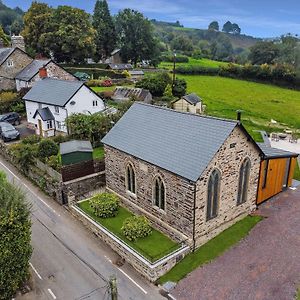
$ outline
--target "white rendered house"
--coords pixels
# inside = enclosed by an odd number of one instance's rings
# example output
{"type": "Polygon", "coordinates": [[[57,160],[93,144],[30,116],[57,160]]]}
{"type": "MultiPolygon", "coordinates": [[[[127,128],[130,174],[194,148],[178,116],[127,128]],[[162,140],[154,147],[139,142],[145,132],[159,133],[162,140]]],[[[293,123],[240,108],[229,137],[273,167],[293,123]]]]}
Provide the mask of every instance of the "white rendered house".
{"type": "Polygon", "coordinates": [[[104,111],[105,107],[103,100],[92,90],[82,82],[78,81],[58,80],[56,79],[46,78],[35,83],[31,89],[23,98],[25,102],[27,116],[27,120],[30,125],[34,126],[36,133],[44,137],[53,136],[57,134],[68,134],[68,130],[65,122],[67,117],[74,113],[93,114],[99,112],[104,111]]]}

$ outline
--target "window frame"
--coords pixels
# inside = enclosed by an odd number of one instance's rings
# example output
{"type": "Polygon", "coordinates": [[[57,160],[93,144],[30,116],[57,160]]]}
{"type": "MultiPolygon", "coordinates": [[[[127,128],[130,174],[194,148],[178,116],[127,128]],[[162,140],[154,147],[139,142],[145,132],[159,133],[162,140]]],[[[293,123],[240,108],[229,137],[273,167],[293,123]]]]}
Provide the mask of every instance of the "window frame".
{"type": "Polygon", "coordinates": [[[250,179],[251,165],[251,161],[248,156],[243,161],[240,166],[239,177],[238,184],[237,203],[237,205],[240,205],[248,201],[248,192],[250,179]]]}
{"type": "Polygon", "coordinates": [[[166,212],[166,187],[165,183],[163,179],[160,175],[156,175],[153,181],[152,192],[152,202],[154,207],[164,212],[166,212]]]}
{"type": "Polygon", "coordinates": [[[218,216],[220,198],[221,186],[221,172],[216,168],[212,170],[208,179],[207,187],[207,191],[206,212],[206,221],[210,221],[218,216]],[[217,175],[217,182],[215,182],[216,178],[217,175]]]}
{"type": "Polygon", "coordinates": [[[93,100],[93,107],[98,107],[98,100],[93,100]]]}
{"type": "Polygon", "coordinates": [[[125,182],[126,192],[132,195],[136,196],[137,191],[136,176],[136,172],[134,167],[132,163],[128,163],[126,166],[125,171],[125,182]]]}
{"type": "Polygon", "coordinates": [[[54,110],[56,114],[59,114],[60,112],[59,106],[54,106],[54,110]]]}
{"type": "Polygon", "coordinates": [[[11,68],[12,66],[13,68],[14,64],[13,60],[9,59],[7,61],[7,67],[11,68]]]}
{"type": "Polygon", "coordinates": [[[53,125],[52,120],[47,120],[46,122],[47,130],[49,130],[53,129],[53,125]]]}

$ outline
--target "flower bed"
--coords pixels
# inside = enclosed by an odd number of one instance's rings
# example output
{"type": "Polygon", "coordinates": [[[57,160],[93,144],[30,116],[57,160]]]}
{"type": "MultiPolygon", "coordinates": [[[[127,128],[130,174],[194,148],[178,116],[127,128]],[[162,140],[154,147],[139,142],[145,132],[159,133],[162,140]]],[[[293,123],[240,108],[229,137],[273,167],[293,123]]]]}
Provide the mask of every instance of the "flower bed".
{"type": "Polygon", "coordinates": [[[119,238],[125,243],[147,259],[151,262],[156,261],[163,257],[180,248],[179,244],[173,241],[159,231],[152,228],[152,234],[144,238],[137,239],[136,241],[129,241],[123,234],[121,229],[125,220],[129,217],[134,215],[126,209],[122,207],[119,208],[119,212],[116,217],[103,219],[98,217],[94,214],[93,210],[90,205],[89,200],[87,200],[82,202],[78,203],[79,208],[83,211],[95,221],[99,224],[103,226],[112,233],[119,238]]]}

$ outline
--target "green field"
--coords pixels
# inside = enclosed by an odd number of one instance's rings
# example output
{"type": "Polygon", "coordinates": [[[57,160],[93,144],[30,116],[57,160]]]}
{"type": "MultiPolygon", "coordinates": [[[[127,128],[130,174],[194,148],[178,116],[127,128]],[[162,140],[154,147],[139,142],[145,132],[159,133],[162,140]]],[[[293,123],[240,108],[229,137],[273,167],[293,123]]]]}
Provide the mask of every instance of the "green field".
{"type": "MultiPolygon", "coordinates": [[[[176,63],[176,66],[198,66],[212,68],[219,68],[217,67],[228,65],[228,63],[217,61],[212,60],[204,58],[202,59],[197,59],[189,58],[189,62],[187,63],[176,63]]],[[[159,68],[172,69],[173,69],[173,63],[169,62],[162,62],[159,64],[159,68]]]]}
{"type": "Polygon", "coordinates": [[[121,228],[126,218],[131,217],[133,214],[126,209],[120,206],[117,216],[113,218],[106,218],[106,219],[98,217],[94,214],[93,210],[90,206],[89,201],[84,201],[77,204],[80,208],[97,222],[105,227],[121,239],[128,245],[134,249],[142,255],[148,259],[153,262],[178,249],[180,245],[176,243],[163,234],[159,231],[152,228],[152,234],[144,238],[140,238],[133,242],[128,240],[123,234],[121,228]]]}
{"type": "Polygon", "coordinates": [[[258,139],[259,134],[254,131],[260,129],[267,131],[278,130],[288,127],[296,129],[300,129],[300,120],[299,116],[300,108],[300,92],[271,85],[257,83],[246,81],[227,78],[210,76],[193,76],[179,75],[178,77],[183,78],[187,81],[188,87],[188,92],[195,92],[203,99],[204,103],[207,107],[206,111],[208,115],[227,118],[236,118],[236,110],[240,109],[243,110],[242,118],[245,125],[250,132],[252,136],[258,139]],[[270,124],[271,118],[280,123],[277,128],[272,124],[270,124]]]}

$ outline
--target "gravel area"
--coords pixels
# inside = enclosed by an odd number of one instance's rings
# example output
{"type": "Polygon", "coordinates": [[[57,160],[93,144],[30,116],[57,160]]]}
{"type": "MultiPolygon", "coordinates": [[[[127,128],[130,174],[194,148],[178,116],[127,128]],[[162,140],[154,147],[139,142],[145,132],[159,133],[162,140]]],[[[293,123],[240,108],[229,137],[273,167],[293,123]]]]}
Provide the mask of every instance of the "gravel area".
{"type": "Polygon", "coordinates": [[[177,299],[199,300],[212,299],[233,299],[244,300],[248,299],[269,300],[290,300],[295,299],[296,288],[300,286],[300,188],[296,190],[288,190],[261,205],[256,213],[267,217],[257,225],[244,240],[211,263],[197,269],[184,279],[179,282],[172,294],[177,299]]]}

